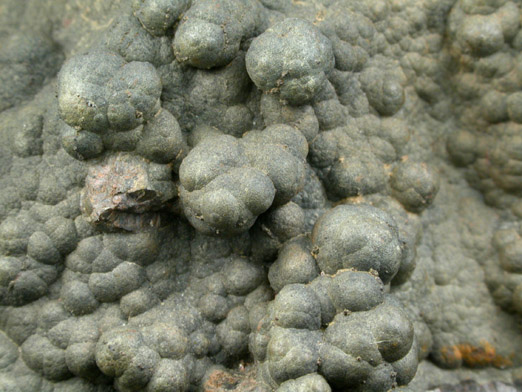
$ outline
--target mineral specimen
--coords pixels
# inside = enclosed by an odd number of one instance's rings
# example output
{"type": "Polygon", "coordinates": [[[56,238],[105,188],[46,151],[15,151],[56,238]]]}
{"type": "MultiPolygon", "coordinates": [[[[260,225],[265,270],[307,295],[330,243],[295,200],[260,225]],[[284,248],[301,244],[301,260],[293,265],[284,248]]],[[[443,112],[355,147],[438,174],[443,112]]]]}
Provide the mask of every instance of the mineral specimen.
{"type": "Polygon", "coordinates": [[[132,392],[230,391],[245,392],[513,391],[522,385],[522,65],[521,1],[506,0],[2,0],[0,8],[0,392],[132,392]]]}

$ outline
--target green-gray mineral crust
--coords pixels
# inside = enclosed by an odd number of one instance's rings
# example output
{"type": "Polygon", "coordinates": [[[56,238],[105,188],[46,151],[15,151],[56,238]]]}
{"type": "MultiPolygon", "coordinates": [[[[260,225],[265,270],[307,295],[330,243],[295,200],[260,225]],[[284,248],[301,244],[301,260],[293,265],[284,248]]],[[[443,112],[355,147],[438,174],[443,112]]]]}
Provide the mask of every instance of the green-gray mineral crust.
{"type": "Polygon", "coordinates": [[[425,392],[513,392],[522,387],[522,1],[511,0],[0,0],[0,392],[425,392]]]}

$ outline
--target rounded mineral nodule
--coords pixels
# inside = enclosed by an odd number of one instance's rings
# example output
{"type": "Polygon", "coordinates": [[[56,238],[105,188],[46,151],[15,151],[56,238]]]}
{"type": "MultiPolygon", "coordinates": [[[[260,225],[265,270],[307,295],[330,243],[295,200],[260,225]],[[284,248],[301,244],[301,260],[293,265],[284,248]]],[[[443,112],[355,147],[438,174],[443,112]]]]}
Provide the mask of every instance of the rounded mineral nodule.
{"type": "Polygon", "coordinates": [[[319,267],[323,271],[330,274],[335,274],[338,270],[351,268],[361,271],[376,271],[379,277],[386,285],[398,271],[401,260],[401,251],[396,224],[391,216],[379,209],[368,205],[339,205],[321,216],[314,227],[312,235],[313,251],[319,267]]]}
{"type": "Polygon", "coordinates": [[[278,93],[281,99],[287,101],[293,105],[300,105],[308,102],[316,95],[326,82],[328,73],[332,70],[335,62],[331,42],[312,24],[302,19],[288,18],[276,24],[254,39],[246,55],[246,63],[247,71],[257,87],[268,93],[278,93]]]}

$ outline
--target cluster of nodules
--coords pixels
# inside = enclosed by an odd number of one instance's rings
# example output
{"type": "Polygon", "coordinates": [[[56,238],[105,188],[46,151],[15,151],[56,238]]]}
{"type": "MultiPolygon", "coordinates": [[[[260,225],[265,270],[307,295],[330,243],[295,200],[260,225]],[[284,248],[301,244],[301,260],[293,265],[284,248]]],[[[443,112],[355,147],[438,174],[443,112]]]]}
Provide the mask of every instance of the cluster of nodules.
{"type": "MultiPolygon", "coordinates": [[[[317,14],[314,22],[285,16],[285,2],[246,0],[135,0],[132,15],[121,15],[90,51],[68,58],[58,76],[58,129],[63,150],[77,160],[85,162],[86,172],[74,214],[35,222],[21,215],[0,225],[0,247],[8,257],[0,259],[1,305],[28,306],[4,311],[2,329],[21,349],[23,364],[44,377],[57,382],[79,378],[125,391],[182,391],[196,389],[214,364],[233,366],[251,354],[259,366],[260,387],[277,391],[329,390],[384,391],[409,383],[417,371],[418,349],[410,317],[387,289],[407,281],[415,266],[415,246],[419,237],[417,215],[432,204],[439,187],[438,173],[409,150],[410,131],[404,118],[406,76],[394,57],[401,52],[400,25],[388,4],[353,3],[351,11],[340,2],[317,14]],[[328,211],[332,200],[345,203],[328,211]],[[112,232],[102,234],[89,224],[112,232]]],[[[404,34],[415,34],[411,25],[404,34]]]]}
{"type": "Polygon", "coordinates": [[[497,250],[498,266],[490,275],[488,282],[493,297],[500,306],[510,311],[520,312],[520,256],[517,223],[522,216],[522,157],[520,153],[522,146],[522,69],[520,65],[522,42],[522,31],[520,27],[520,5],[510,0],[489,3],[469,2],[458,2],[450,14],[448,32],[452,38],[450,51],[459,65],[458,72],[453,77],[459,99],[463,102],[462,111],[459,115],[459,128],[448,137],[447,146],[450,156],[458,166],[465,167],[468,182],[483,193],[486,202],[491,205],[506,209],[512,213],[511,217],[503,217],[505,224],[499,228],[492,241],[493,247],[497,250]]]}
{"type": "Polygon", "coordinates": [[[400,159],[406,154],[410,131],[400,116],[405,99],[404,86],[406,79],[397,61],[383,55],[386,47],[383,40],[391,26],[385,20],[390,11],[386,6],[379,15],[365,16],[331,7],[327,12],[333,19],[315,26],[306,20],[283,17],[279,11],[262,7],[257,1],[243,0],[178,2],[149,0],[134,2],[134,17],[121,19],[110,29],[107,37],[89,52],[69,59],[59,73],[58,98],[63,127],[62,140],[65,150],[75,158],[92,160],[82,206],[89,221],[109,227],[133,231],[160,224],[162,210],[168,210],[179,192],[181,208],[193,226],[206,233],[233,235],[248,230],[260,214],[289,201],[304,188],[304,163],[310,143],[310,159],[332,200],[378,193],[391,194],[410,211],[420,212],[431,204],[438,190],[437,173],[419,159],[400,159]],[[178,193],[174,182],[168,188],[169,173],[179,174],[178,193]],[[117,177],[139,177],[139,181],[118,181],[117,177]],[[344,64],[343,59],[360,57],[356,64],[344,64]],[[347,29],[345,19],[353,20],[354,26],[347,29]]]}
{"type": "Polygon", "coordinates": [[[0,304],[4,306],[20,306],[33,301],[47,294],[49,286],[59,278],[60,273],[63,269],[62,265],[66,256],[75,249],[78,242],[78,237],[74,221],[60,216],[50,217],[46,222],[40,222],[34,219],[30,213],[23,212],[14,217],[10,217],[3,221],[0,227],[0,248],[2,255],[0,259],[1,278],[0,283],[0,304]]]}
{"type": "Polygon", "coordinates": [[[278,391],[308,390],[315,384],[318,391],[331,391],[330,387],[342,390],[367,391],[387,391],[395,386],[408,384],[417,371],[418,352],[412,323],[399,303],[384,288],[399,270],[404,251],[399,240],[398,229],[392,217],[380,209],[367,205],[341,205],[324,214],[317,222],[311,235],[296,237],[283,245],[278,258],[269,271],[270,284],[277,293],[275,299],[266,306],[266,310],[250,340],[250,347],[255,359],[260,362],[258,372],[260,380],[278,391]]]}
{"type": "Polygon", "coordinates": [[[62,144],[65,150],[76,159],[98,159],[90,166],[83,195],[82,210],[89,221],[126,230],[135,230],[155,224],[159,218],[155,212],[176,195],[176,189],[171,180],[171,164],[179,163],[187,150],[184,138],[175,117],[160,106],[161,82],[158,72],[151,63],[135,61],[127,62],[119,54],[103,51],[95,51],[82,55],[78,55],[66,62],[59,75],[59,112],[63,121],[62,144]],[[145,216],[137,218],[132,213],[149,213],[145,216]],[[104,154],[107,149],[113,153],[104,154]]]}
{"type": "Polygon", "coordinates": [[[448,22],[450,52],[460,67],[453,77],[459,99],[465,103],[459,117],[460,129],[450,136],[448,143],[448,151],[455,162],[460,166],[469,167],[468,181],[483,192],[488,203],[500,207],[511,207],[520,195],[522,174],[519,151],[522,145],[521,133],[522,127],[522,69],[520,65],[520,50],[522,46],[522,30],[520,30],[519,3],[510,1],[500,1],[488,3],[460,1],[452,10],[448,22]]]}
{"type": "Polygon", "coordinates": [[[493,297],[498,304],[508,311],[522,314],[522,227],[520,222],[512,222],[505,224],[498,229],[494,235],[493,240],[493,245],[497,252],[498,258],[499,269],[487,279],[493,297]]]}
{"type": "Polygon", "coordinates": [[[27,105],[13,111],[4,123],[8,143],[14,148],[4,157],[2,170],[5,174],[0,180],[0,306],[22,306],[46,295],[63,270],[63,263],[68,254],[75,249],[79,240],[91,230],[80,216],[78,193],[85,176],[85,171],[77,161],[70,159],[65,152],[48,140],[44,142],[43,137],[48,131],[49,124],[45,124],[43,110],[37,106],[27,105]],[[47,153],[44,160],[42,156],[44,149],[47,153]],[[17,119],[19,115],[23,120],[17,119]]]}
{"type": "Polygon", "coordinates": [[[42,147],[40,136],[42,132],[41,118],[38,122],[33,113],[22,110],[21,113],[29,114],[23,130],[16,139],[20,148],[15,150],[16,154],[10,166],[10,175],[3,178],[0,198],[0,306],[21,306],[47,295],[51,287],[60,277],[65,259],[76,247],[82,236],[89,235],[91,229],[80,216],[78,191],[85,173],[74,161],[68,162],[66,153],[50,156],[44,161],[36,155],[42,147]]]}
{"type": "Polygon", "coordinates": [[[183,295],[174,295],[157,306],[131,319],[127,325],[115,327],[107,331],[99,338],[94,354],[97,366],[106,375],[115,378],[115,388],[124,391],[185,391],[199,384],[209,369],[217,362],[222,363],[244,357],[248,352],[248,337],[251,330],[249,316],[249,312],[259,302],[266,301],[271,298],[271,292],[267,285],[263,285],[264,276],[260,267],[249,263],[249,259],[232,256],[222,261],[222,271],[209,271],[198,278],[193,278],[183,295]]]}
{"type": "Polygon", "coordinates": [[[313,141],[310,148],[310,161],[317,171],[331,197],[337,199],[365,195],[390,193],[408,210],[416,213],[421,212],[432,203],[439,189],[439,178],[437,172],[427,164],[413,161],[405,157],[401,159],[404,147],[409,138],[409,131],[402,121],[391,118],[380,119],[374,116],[368,115],[351,120],[346,126],[320,133],[313,141]],[[389,168],[393,164],[393,169],[389,168]]]}
{"type": "Polygon", "coordinates": [[[180,167],[180,195],[185,215],[191,223],[198,231],[208,234],[237,234],[247,231],[254,223],[257,217],[271,207],[277,207],[287,203],[304,187],[305,173],[304,162],[308,152],[308,145],[305,138],[299,131],[288,125],[272,125],[261,131],[250,131],[238,139],[228,135],[214,137],[210,136],[200,141],[183,161],[180,167]]]}
{"type": "MultiPolygon", "coordinates": [[[[86,237],[79,242],[78,246],[65,260],[66,268],[53,292],[44,300],[36,301],[23,307],[7,307],[2,310],[1,326],[10,340],[20,346],[21,357],[11,368],[13,377],[25,367],[67,389],[77,378],[109,388],[111,384],[119,391],[184,391],[199,385],[208,370],[216,363],[239,360],[248,354],[248,338],[251,331],[250,313],[259,304],[270,300],[273,296],[261,265],[240,254],[248,253],[249,241],[243,240],[234,246],[227,240],[194,234],[185,223],[175,229],[133,234],[110,233],[86,237]]],[[[2,379],[1,386],[14,381],[8,376],[2,379]]],[[[9,339],[1,342],[9,352],[9,339]]]]}

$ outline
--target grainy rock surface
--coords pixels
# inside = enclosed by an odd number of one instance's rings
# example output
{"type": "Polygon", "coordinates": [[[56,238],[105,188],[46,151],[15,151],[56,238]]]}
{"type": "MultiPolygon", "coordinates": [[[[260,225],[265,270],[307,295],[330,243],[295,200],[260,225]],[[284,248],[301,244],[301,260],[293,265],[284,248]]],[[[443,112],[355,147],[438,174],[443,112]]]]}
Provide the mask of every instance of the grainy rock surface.
{"type": "Polygon", "coordinates": [[[220,392],[386,392],[511,392],[522,388],[522,60],[521,1],[513,0],[0,0],[0,391],[17,392],[170,392],[193,391],[220,392]]]}

